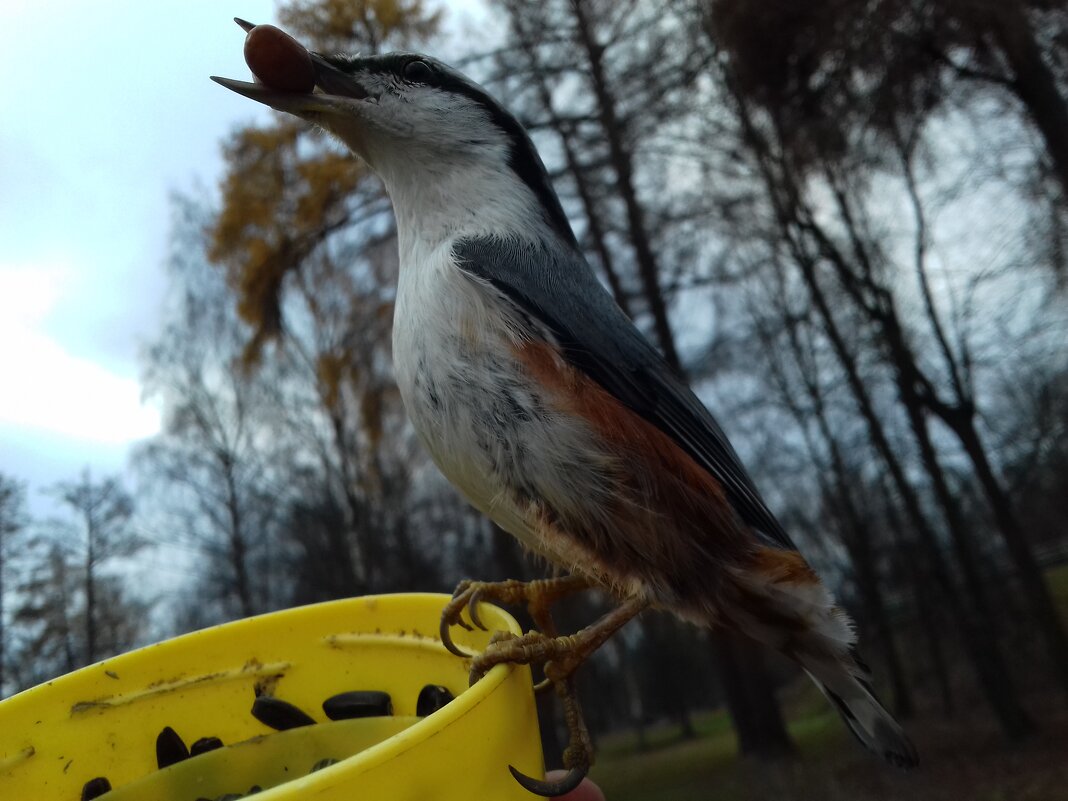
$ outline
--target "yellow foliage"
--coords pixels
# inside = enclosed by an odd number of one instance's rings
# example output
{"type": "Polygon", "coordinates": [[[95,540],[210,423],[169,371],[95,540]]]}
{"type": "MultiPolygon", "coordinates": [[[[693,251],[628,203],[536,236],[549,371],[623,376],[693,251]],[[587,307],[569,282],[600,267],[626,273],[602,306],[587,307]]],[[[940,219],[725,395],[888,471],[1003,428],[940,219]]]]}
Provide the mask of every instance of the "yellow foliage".
{"type": "Polygon", "coordinates": [[[435,34],[440,24],[440,11],[428,12],[423,0],[300,0],[286,4],[279,11],[279,18],[282,25],[304,43],[321,52],[376,52],[383,49],[408,47],[435,34]]]}
{"type": "MultiPolygon", "coordinates": [[[[282,332],[282,295],[288,274],[299,269],[331,237],[344,232],[353,196],[364,187],[370,173],[359,160],[324,145],[323,136],[300,120],[280,114],[270,126],[245,128],[235,132],[223,147],[227,170],[221,184],[222,206],[212,228],[210,257],[225,268],[241,317],[252,326],[254,334],[246,352],[246,364],[256,361],[262,346],[282,332]]],[[[439,12],[428,13],[424,0],[298,0],[284,4],[278,11],[282,25],[307,44],[322,50],[354,52],[386,46],[409,46],[437,31],[439,12]]],[[[331,284],[315,290],[333,293],[333,297],[351,297],[351,286],[341,268],[330,268],[327,275],[312,278],[331,284]]],[[[336,389],[346,377],[339,365],[325,361],[318,367],[325,386],[336,402],[336,389]]]]}

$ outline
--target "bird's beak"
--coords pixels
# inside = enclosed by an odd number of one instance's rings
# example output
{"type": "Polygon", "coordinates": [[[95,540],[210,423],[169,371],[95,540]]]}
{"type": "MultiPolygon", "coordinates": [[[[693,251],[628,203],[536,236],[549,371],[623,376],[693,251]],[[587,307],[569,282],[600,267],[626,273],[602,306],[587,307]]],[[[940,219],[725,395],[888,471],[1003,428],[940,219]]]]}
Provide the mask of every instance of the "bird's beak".
{"type": "MultiPolygon", "coordinates": [[[[241,95],[281,111],[300,116],[339,112],[351,107],[351,101],[366,99],[371,95],[355,78],[332,65],[320,54],[308,51],[315,74],[315,86],[311,92],[292,92],[275,89],[260,83],[242,81],[211,75],[213,81],[241,95]]],[[[251,23],[235,18],[236,22],[247,32],[255,26],[251,23]]]]}

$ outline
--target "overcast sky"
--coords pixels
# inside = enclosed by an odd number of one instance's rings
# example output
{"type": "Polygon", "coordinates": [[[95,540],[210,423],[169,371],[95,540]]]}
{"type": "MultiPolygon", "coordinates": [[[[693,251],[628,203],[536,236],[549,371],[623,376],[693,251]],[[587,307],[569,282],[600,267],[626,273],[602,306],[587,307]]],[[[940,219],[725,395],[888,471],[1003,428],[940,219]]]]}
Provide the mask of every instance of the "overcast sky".
{"type": "MultiPolygon", "coordinates": [[[[276,21],[273,0],[0,0],[0,472],[29,482],[31,507],[38,512],[47,505],[37,489],[73,477],[87,464],[98,474],[121,471],[132,443],[159,430],[158,412],[140,401],[138,352],[155,331],[163,290],[170,192],[201,186],[215,187],[221,170],[220,142],[237,125],[268,118],[273,113],[210,82],[209,74],[248,79],[242,53],[244,33],[231,19],[236,16],[259,23],[276,21]]],[[[454,40],[473,25],[489,34],[478,0],[451,0],[448,21],[454,40]]]]}
{"type": "Polygon", "coordinates": [[[98,0],[4,0],[0,5],[0,472],[31,482],[33,508],[40,509],[39,487],[75,476],[87,464],[98,474],[121,469],[131,443],[158,430],[157,411],[142,404],[138,379],[138,349],[154,332],[164,281],[169,192],[200,184],[214,186],[221,168],[219,143],[234,126],[271,113],[210,82],[209,74],[247,78],[242,55],[243,33],[232,21],[233,15],[259,22],[275,21],[271,0],[98,0]]]}

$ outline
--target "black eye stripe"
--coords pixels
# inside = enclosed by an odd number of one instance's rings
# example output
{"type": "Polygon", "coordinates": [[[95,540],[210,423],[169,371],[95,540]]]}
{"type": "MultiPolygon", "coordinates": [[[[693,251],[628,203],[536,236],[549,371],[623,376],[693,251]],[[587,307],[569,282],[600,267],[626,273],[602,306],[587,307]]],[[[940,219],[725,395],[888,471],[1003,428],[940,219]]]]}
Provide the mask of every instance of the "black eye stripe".
{"type": "Polygon", "coordinates": [[[518,120],[481,87],[460,74],[428,57],[410,53],[390,53],[363,57],[336,56],[323,58],[335,67],[352,75],[368,73],[391,77],[398,85],[387,89],[391,94],[402,95],[404,84],[429,86],[439,91],[468,98],[484,110],[493,124],[503,133],[508,143],[508,165],[539,199],[548,222],[565,240],[574,243],[574,235],[539,156],[528,134],[518,120]],[[414,68],[421,77],[409,77],[406,72],[410,68],[414,68]]]}

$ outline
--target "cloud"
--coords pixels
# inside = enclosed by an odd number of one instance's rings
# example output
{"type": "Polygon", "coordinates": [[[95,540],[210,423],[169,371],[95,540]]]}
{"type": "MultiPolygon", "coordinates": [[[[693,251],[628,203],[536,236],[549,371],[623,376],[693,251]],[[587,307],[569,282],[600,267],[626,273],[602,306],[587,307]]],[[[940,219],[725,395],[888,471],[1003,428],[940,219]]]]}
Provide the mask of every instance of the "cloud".
{"type": "Polygon", "coordinates": [[[17,267],[0,265],[0,386],[0,426],[30,428],[99,443],[121,443],[149,436],[160,430],[159,411],[142,404],[140,387],[136,379],[115,374],[95,362],[73,355],[58,343],[41,332],[39,322],[62,300],[64,287],[69,286],[72,269],[63,266],[17,267]]]}

